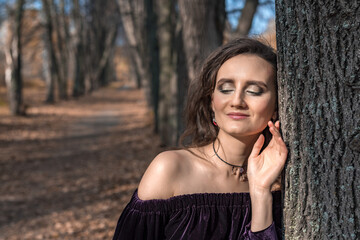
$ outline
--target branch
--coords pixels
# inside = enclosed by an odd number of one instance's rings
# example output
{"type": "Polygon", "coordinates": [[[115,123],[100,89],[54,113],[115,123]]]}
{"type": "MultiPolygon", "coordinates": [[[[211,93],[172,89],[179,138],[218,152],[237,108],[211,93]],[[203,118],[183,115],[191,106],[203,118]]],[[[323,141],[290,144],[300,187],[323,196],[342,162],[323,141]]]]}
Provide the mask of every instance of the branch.
{"type": "Polygon", "coordinates": [[[239,13],[237,12],[241,13],[243,9],[244,8],[234,8],[234,9],[227,11],[226,12],[227,16],[229,14],[239,13]]]}

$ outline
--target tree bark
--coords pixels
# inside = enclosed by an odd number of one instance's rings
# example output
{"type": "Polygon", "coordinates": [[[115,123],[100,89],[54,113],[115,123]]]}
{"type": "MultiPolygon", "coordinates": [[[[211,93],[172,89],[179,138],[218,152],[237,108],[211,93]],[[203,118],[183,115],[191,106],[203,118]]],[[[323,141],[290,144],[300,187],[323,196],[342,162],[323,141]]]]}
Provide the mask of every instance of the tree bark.
{"type": "Polygon", "coordinates": [[[359,160],[360,144],[360,92],[359,71],[360,10],[359,1],[344,1],[276,0],[277,45],[279,64],[278,76],[279,98],[279,110],[283,136],[289,147],[289,159],[285,169],[284,188],[284,217],[285,239],[360,239],[360,164],[359,160]]]}
{"type": "Polygon", "coordinates": [[[179,8],[183,29],[182,28],[184,48],[186,56],[187,67],[189,72],[189,76],[190,80],[195,79],[196,74],[198,74],[203,61],[212,51],[223,43],[223,35],[225,24],[225,1],[198,0],[182,0],[178,2],[179,8]]]}
{"type": "Polygon", "coordinates": [[[5,75],[5,79],[7,87],[8,94],[10,107],[10,113],[13,115],[21,115],[25,114],[25,110],[23,106],[22,93],[22,78],[21,74],[22,62],[22,45],[21,41],[22,23],[24,5],[25,1],[23,0],[17,0],[13,15],[10,19],[8,24],[9,24],[6,42],[5,53],[6,60],[5,75]]]}

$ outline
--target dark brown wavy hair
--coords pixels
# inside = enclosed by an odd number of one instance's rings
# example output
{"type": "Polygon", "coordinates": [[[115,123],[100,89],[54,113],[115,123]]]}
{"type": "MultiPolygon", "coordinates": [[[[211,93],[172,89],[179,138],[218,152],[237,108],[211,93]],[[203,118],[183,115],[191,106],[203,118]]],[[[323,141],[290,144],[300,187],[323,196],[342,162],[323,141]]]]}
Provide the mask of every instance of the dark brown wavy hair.
{"type": "MultiPolygon", "coordinates": [[[[199,76],[189,84],[187,102],[185,110],[185,114],[186,128],[179,141],[181,146],[186,147],[200,147],[209,144],[215,140],[218,134],[219,128],[212,123],[213,112],[211,106],[212,96],[216,83],[216,77],[219,69],[226,60],[241,54],[251,54],[260,57],[268,62],[273,66],[275,87],[277,92],[276,76],[277,70],[277,56],[273,48],[257,40],[249,38],[238,38],[220,47],[211,54],[208,57],[205,61],[199,76]]],[[[269,132],[265,133],[265,137],[271,136],[269,132]]],[[[268,131],[267,127],[264,131],[268,131]]]]}

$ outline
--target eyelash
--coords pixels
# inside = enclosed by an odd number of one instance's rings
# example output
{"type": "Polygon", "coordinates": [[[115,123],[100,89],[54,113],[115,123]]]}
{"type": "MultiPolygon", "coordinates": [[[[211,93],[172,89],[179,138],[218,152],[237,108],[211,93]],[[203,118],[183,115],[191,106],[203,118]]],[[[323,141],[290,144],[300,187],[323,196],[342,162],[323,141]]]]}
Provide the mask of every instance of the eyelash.
{"type": "Polygon", "coordinates": [[[220,92],[224,94],[228,94],[234,90],[227,90],[219,89],[220,92]]]}
{"type": "MultiPolygon", "coordinates": [[[[262,90],[258,91],[259,92],[247,90],[246,92],[254,96],[260,96],[263,92],[262,90]]],[[[219,88],[219,91],[224,94],[228,94],[234,91],[233,89],[227,90],[228,89],[223,89],[219,88]]]]}
{"type": "Polygon", "coordinates": [[[248,91],[245,92],[252,94],[250,95],[259,96],[264,92],[262,90],[258,91],[259,92],[251,91],[248,90],[248,91]]]}

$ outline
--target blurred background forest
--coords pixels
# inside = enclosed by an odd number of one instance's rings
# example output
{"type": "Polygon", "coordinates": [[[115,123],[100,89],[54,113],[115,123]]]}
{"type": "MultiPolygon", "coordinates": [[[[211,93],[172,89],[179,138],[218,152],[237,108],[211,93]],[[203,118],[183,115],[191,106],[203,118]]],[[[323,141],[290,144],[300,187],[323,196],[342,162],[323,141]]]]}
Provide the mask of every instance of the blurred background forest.
{"type": "Polygon", "coordinates": [[[8,1],[0,0],[0,178],[2,182],[0,190],[0,239],[106,239],[111,237],[118,217],[151,159],[166,147],[176,146],[180,134],[184,127],[182,117],[188,83],[195,78],[205,57],[217,47],[233,38],[249,35],[261,39],[276,48],[275,25],[275,0],[183,0],[179,1],[151,0],[12,0],[8,1]]]}
{"type": "Polygon", "coordinates": [[[99,88],[115,82],[124,85],[144,89],[147,103],[153,112],[155,132],[160,134],[164,145],[175,145],[180,133],[183,128],[181,119],[183,106],[186,98],[186,87],[189,81],[195,78],[202,61],[210,52],[223,43],[235,37],[250,35],[255,35],[275,46],[274,0],[259,0],[196,1],[132,1],[58,0],[26,1],[2,1],[0,16],[1,25],[0,80],[0,106],[8,105],[11,115],[25,115],[32,105],[26,94],[27,88],[38,89],[43,102],[51,103],[88,94],[99,88]]]}

